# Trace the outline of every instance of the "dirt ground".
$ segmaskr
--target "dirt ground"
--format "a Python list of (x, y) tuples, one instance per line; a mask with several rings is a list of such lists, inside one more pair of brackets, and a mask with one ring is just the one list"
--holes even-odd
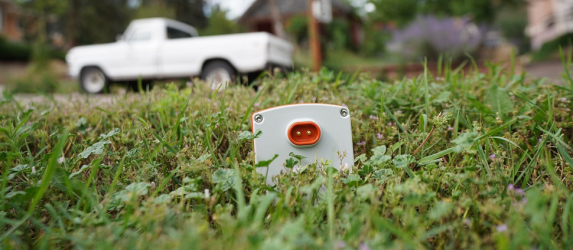
[(564, 72), (564, 68), (560, 60), (553, 60), (552, 61), (548, 61), (532, 63), (529, 64), (524, 67), (526, 72), (533, 78), (543, 78), (543, 77), (555, 80), (563, 80), (562, 75)]

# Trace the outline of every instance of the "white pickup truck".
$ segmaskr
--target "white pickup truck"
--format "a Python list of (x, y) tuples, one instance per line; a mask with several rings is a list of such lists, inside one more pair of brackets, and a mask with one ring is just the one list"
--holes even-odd
[(162, 79), (187, 78), (194, 76), (200, 77), (210, 83), (212, 88), (216, 88), (223, 84), (231, 82), (238, 74), (246, 74), (263, 71), (272, 67), (288, 68), (292, 66), (293, 47), (290, 43), (267, 33), (254, 33), (199, 37), (195, 28), (180, 22), (163, 18), (151, 18), (132, 21), (123, 35), (115, 43), (74, 47), (68, 52), (66, 59), (69, 69), (69, 75), (74, 78), (78, 78), (82, 89), (89, 93), (103, 93), (111, 82), (133, 83), (140, 79), (147, 85), (151, 80)]

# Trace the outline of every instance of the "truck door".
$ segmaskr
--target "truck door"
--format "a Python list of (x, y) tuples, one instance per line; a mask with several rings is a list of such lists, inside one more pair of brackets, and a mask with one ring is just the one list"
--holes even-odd
[(160, 42), (153, 31), (153, 27), (147, 26), (139, 26), (127, 33), (125, 39), (126, 43), (125, 50), (125, 61), (123, 67), (125, 70), (124, 72), (127, 78), (139, 77), (146, 78), (156, 78), (159, 70), (158, 51)]
[(197, 57), (197, 53), (202, 53), (195, 48), (196, 44), (192, 38), (196, 36), (190, 31), (167, 25), (166, 30), (166, 38), (167, 38), (161, 49), (160, 57), (161, 70), (162, 74), (173, 77), (187, 77), (201, 73), (200, 72), (200, 67)]

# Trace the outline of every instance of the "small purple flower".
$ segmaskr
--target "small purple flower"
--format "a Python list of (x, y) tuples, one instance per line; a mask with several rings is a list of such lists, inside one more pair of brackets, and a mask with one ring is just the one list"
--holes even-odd
[(528, 200), (527, 198), (523, 198), (520, 200), (520, 204), (525, 205), (527, 204)]
[(545, 175), (545, 171), (541, 171), (542, 174)]
[(488, 157), (491, 159), (495, 159), (496, 157), (496, 155), (494, 154), (492, 154)]
[(293, 172), (297, 174), (298, 174), (299, 170), (299, 166), (297, 165), (298, 166), (294, 166), (292, 169)]
[(447, 130), (449, 131), (451, 131), (455, 128), (452, 127), (448, 127)]
[(211, 102), (211, 99), (209, 98), (208, 97), (207, 102)]
[(402, 112), (403, 111), (400, 110), (396, 111), (396, 114), (402, 114)]
[(124, 93), (125, 95), (126, 91), (125, 89), (121, 89), (120, 88), (119, 93), (123, 95)]
[(227, 106), (226, 111), (230, 111), (231, 109), (232, 108), (228, 107)]
[(322, 99), (323, 101), (327, 101), (328, 99), (328, 97), (323, 97)]
[(369, 118), (373, 120), (377, 120), (380, 119), (376, 116), (372, 115), (371, 114)]
[(516, 99), (515, 98), (515, 96), (511, 95), (510, 98), (512, 100)]
[(361, 242), (358, 248), (360, 250), (370, 250), (371, 248), (369, 246), (362, 242), (362, 244)]
[(342, 103), (343, 108), (344, 107), (348, 107), (346, 104)]
[(470, 219), (465, 219), (464, 222), (464, 224), (469, 226), (471, 223)]
[(316, 97), (313, 97), (312, 100), (313, 103), (316, 102)]
[(59, 158), (58, 158), (57, 162), (60, 164), (61, 164), (65, 161), (65, 157), (63, 156)]
[(513, 184), (509, 184), (507, 188), (508, 190), (513, 191), (514, 189), (514, 185)]
[(515, 194), (516, 193), (521, 196), (524, 196), (525, 192), (520, 188), (516, 188), (515, 190)]
[(538, 140), (540, 143), (542, 141), (542, 137), (541, 136)]
[(261, 105), (259, 103), (255, 103), (254, 106), (255, 107), (259, 107)]
[(391, 126), (394, 124), (391, 122), (389, 122), (388, 125)]
[(386, 113), (384, 112), (381, 114), (384, 116), (386, 116)]
[(496, 226), (496, 230), (499, 232), (506, 232), (508, 230), (508, 226), (506, 224), (503, 224)]
[(185, 145), (185, 148), (189, 148), (189, 146), (187, 145)]
[(346, 248), (347, 245), (345, 241), (339, 240), (335, 242), (334, 247), (334, 248), (341, 249)]
[(367, 143), (364, 141), (360, 141), (362, 142), (359, 142), (355, 145), (360, 146), (364, 145)]
[(214, 103), (214, 106), (218, 106), (219, 104), (218, 103)]
[(190, 87), (194, 85), (193, 82), (189, 81), (186, 82), (187, 87)]
[(299, 103), (304, 103), (304, 100), (300, 100)]
[(568, 99), (564, 97), (560, 99), (562, 102), (566, 102), (567, 100)]
[(381, 133), (377, 133), (377, 137), (376, 135), (377, 139), (380, 139), (380, 141), (383, 137)]

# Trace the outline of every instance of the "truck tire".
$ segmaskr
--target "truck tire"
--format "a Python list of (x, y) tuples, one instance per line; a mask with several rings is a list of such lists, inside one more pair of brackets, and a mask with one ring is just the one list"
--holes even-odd
[(227, 86), (233, 84), (236, 77), (236, 72), (234, 68), (228, 63), (223, 61), (213, 61), (208, 63), (204, 66), (203, 71), (200, 77), (207, 82), (213, 90), (217, 90), (222, 83), (224, 85), (219, 88), (222, 90)]
[(80, 77), (80, 86), (85, 93), (96, 94), (104, 93), (107, 89), (109, 85), (109, 79), (105, 75), (102, 70), (97, 67), (87, 67), (81, 70)]

